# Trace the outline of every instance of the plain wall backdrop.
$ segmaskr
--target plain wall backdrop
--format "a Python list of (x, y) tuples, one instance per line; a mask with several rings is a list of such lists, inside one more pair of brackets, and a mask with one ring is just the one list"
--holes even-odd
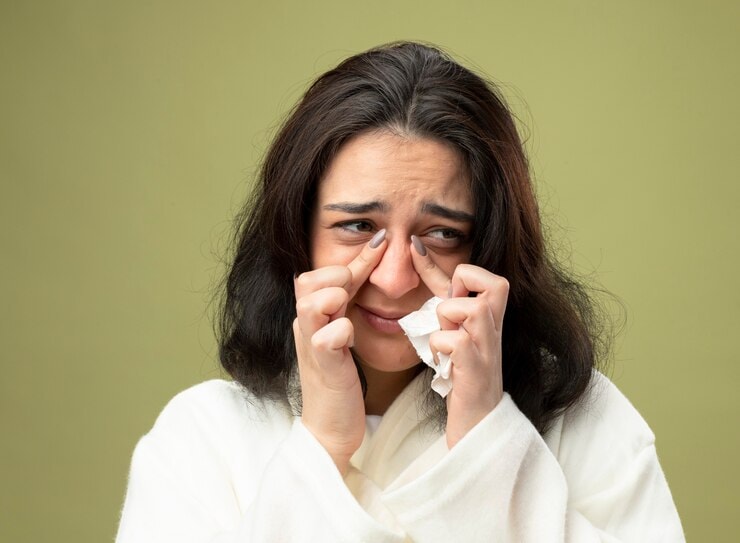
[(349, 55), (397, 39), (419, 39), (441, 45), (464, 63), (501, 83), (522, 124), (544, 214), (554, 241), (579, 272), (590, 275), (624, 302), (628, 321), (615, 346), (610, 374), (656, 432), (658, 451), (690, 541), (735, 541), (740, 471), (737, 465), (740, 369), (735, 338), (740, 325), (738, 232), (740, 111), (740, 4), (736, 2), (551, 1), (199, 2), (191, 1), (109, 2), (72, 0), (0, 3), (0, 456), (0, 541), (109, 542), (115, 535), (132, 448), (175, 392), (204, 379), (220, 377), (210, 320), (212, 292), (219, 279), (233, 215), (246, 195), (262, 153), (286, 113), (312, 78)]

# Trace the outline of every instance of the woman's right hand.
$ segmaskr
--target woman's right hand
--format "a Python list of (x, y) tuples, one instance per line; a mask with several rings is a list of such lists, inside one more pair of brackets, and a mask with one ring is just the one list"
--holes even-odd
[(354, 337), (353, 325), (345, 315), (347, 305), (380, 261), (387, 244), (381, 230), (348, 265), (327, 266), (301, 274), (295, 280), (296, 309), (297, 313), (293, 326), (302, 393), (302, 422), (328, 452), (343, 475), (348, 468), (350, 458), (362, 443), (365, 429), (365, 409), (360, 379), (350, 352)]

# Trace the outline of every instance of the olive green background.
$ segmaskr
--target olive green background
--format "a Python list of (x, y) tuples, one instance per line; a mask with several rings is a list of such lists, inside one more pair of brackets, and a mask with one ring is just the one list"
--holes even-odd
[(551, 237), (580, 273), (589, 274), (623, 301), (628, 321), (617, 341), (610, 374), (657, 433), (659, 453), (690, 541), (735, 541), (740, 471), (737, 464), (740, 373), (735, 339), (740, 323), (738, 232), (740, 111), (740, 10), (737, 2), (552, 1), (428, 2), (191, 2), (9, 2), (0, 5), (0, 457), (0, 541), (109, 542), (115, 534), (132, 448), (170, 397), (190, 384), (219, 376), (210, 318), (212, 293), (219, 280), (232, 215), (240, 205), (262, 153), (279, 122), (311, 79), (347, 55), (396, 39), (419, 39), (443, 45), (460, 60), (499, 81), (521, 120)]

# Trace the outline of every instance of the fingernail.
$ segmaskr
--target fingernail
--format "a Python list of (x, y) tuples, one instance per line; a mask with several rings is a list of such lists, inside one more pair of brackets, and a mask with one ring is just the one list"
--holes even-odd
[(426, 248), (418, 237), (412, 234), (411, 239), (412, 243), (417, 253), (422, 256), (426, 256), (427, 254)]
[(386, 229), (382, 229), (376, 233), (370, 241), (369, 244), (370, 248), (374, 249), (378, 247), (382, 243), (385, 238), (386, 234)]

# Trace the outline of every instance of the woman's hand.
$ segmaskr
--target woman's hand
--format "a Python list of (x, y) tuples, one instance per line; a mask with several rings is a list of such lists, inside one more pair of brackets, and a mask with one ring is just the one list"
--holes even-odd
[(347, 470), (350, 458), (362, 443), (365, 429), (365, 411), (360, 379), (349, 349), (353, 346), (354, 328), (345, 314), (348, 303), (378, 264), (387, 245), (382, 230), (365, 246), (357, 257), (346, 266), (329, 266), (304, 273), (295, 279), (295, 288), (297, 316), (293, 326), (302, 393), (302, 422), (328, 452), (343, 475)]
[[(430, 336), (430, 351), (449, 355), (452, 361), (451, 375), (453, 387), (447, 398), (448, 413), (446, 431), (447, 444), (450, 449), (461, 439), (496, 406), (503, 396), (502, 359), (501, 341), (503, 320), (509, 289), (508, 281), (482, 268), (468, 264), (458, 264), (451, 278), (437, 266), (428, 254), (422, 255), (414, 248), (412, 255), (414, 266), (423, 281), (434, 294), (445, 299), (436, 309), (441, 329)], [(468, 293), (475, 293), (476, 297), (469, 297)]]

